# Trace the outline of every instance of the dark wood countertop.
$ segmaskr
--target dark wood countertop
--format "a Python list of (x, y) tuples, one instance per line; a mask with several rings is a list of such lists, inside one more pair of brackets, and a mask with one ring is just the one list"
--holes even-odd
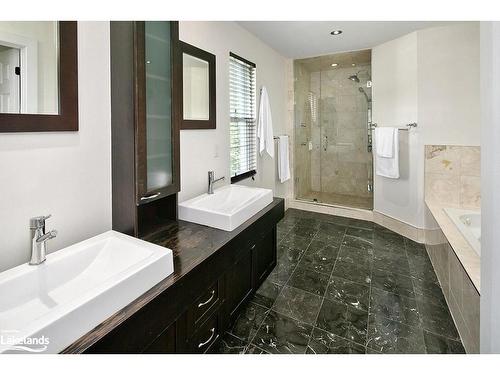
[(188, 222), (182, 221), (172, 221), (156, 232), (142, 239), (171, 249), (173, 253), (174, 272), (151, 289), (107, 319), (62, 351), (62, 353), (81, 353), (137, 312), (141, 308), (183, 278), (198, 266), (259, 219), (278, 205), (284, 205), (284, 199), (274, 197), (273, 202), (237, 228), (230, 232)]

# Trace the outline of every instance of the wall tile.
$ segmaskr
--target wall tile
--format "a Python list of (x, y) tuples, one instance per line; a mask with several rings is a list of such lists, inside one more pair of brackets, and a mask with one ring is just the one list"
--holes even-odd
[(460, 176), (460, 206), (464, 208), (471, 208), (473, 209), (482, 207), (481, 206), (480, 178), (481, 177), (467, 176)]
[(480, 208), (481, 201), (480, 184), (480, 147), (476, 146), (427, 145), (425, 147), (425, 199), (441, 203), (460, 206), (464, 208), (475, 209)]
[(449, 257), (449, 267), (450, 291), (461, 308), (463, 305), (463, 275), (464, 271), (460, 263), (451, 246), (447, 245)]
[[(436, 257), (437, 263), (434, 267), (437, 271), (438, 280), (443, 280), (440, 281), (444, 295), (449, 297), (450, 293), (450, 285), (449, 262), (449, 255), (447, 243), (440, 245), (437, 249)], [(441, 279), (438, 278), (441, 276)]]
[(451, 313), (457, 329), (463, 342), (464, 346), (466, 346), (466, 342), (469, 337), (469, 333), (464, 319), (462, 315), (460, 310), (461, 306), (456, 300), (452, 293), (447, 299), (447, 302), (450, 312)]
[(466, 324), (472, 340), (472, 346), (477, 348), (477, 353), (479, 348), (480, 328), (480, 296), (465, 272), (465, 271), (462, 272), (463, 284), (463, 296), (461, 310)]
[(446, 299), (447, 304), (452, 315), (467, 353), (479, 353), (480, 335), (480, 316), (479, 312), (480, 306), (480, 297), (448, 242), (443, 244), (433, 245), (427, 244), (425, 245)]
[(426, 146), (425, 155), (425, 173), (433, 173), (457, 175), (460, 173), (460, 148), (455, 146), (434, 145), (430, 146)]
[(449, 298), (450, 289), (449, 286), (449, 275), (448, 256), (448, 252), (445, 244), (430, 244), (426, 243), (426, 249), (440, 284), (443, 292), (446, 298)]
[(459, 196), (460, 191), (456, 188), (459, 186), (459, 175), (454, 175), (431, 173), (426, 173), (425, 178), (425, 197), (430, 200), (446, 204), (458, 205), (460, 201)]
[(473, 176), (480, 177), (480, 147), (476, 146), (465, 146), (460, 148), (460, 174), (463, 176)]

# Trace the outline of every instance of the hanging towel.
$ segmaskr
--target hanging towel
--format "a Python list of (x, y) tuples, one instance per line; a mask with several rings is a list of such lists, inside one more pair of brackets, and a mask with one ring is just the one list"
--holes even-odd
[[(376, 174), (380, 176), (394, 179), (398, 179), (400, 177), (399, 170), (399, 132), (397, 128), (383, 127), (377, 127), (375, 130), (375, 145), (376, 151), (375, 156), (375, 162)], [(392, 155), (388, 157), (382, 155)]]
[(376, 151), (378, 156), (388, 158), (392, 158), (394, 154), (394, 137), (398, 135), (398, 130), (392, 127), (378, 127), (375, 131), (376, 140), (375, 142), (377, 146)]
[(289, 137), (285, 135), (280, 135), (278, 141), (278, 176), (281, 184), (290, 179), (289, 155)]
[(261, 89), (261, 93), (259, 111), (257, 132), (257, 136), (259, 140), (259, 151), (261, 156), (264, 150), (264, 148), (271, 158), (274, 158), (274, 144), (272, 123), (271, 110), (268, 96), (266, 88), (263, 86)]

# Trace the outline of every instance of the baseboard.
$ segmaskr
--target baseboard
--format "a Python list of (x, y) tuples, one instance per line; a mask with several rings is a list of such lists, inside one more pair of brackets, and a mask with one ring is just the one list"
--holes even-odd
[(373, 221), (378, 224), (383, 226), (395, 232), (416, 242), (421, 243), (425, 243), (425, 229), (416, 227), (410, 224), (391, 217), (376, 211), (373, 211)]
[(313, 202), (310, 202), (293, 199), (287, 199), (287, 208), (291, 208), (314, 212), (332, 215), (340, 216), (362, 220), (373, 221), (373, 212), (369, 210), (337, 206)]
[(351, 218), (370, 221), (385, 227), (401, 235), (419, 243), (425, 243), (426, 230), (416, 227), (376, 211), (372, 211), (363, 209), (344, 207), (318, 203), (314, 202), (310, 202), (287, 198), (285, 202), (285, 209), (291, 208), (314, 212)]

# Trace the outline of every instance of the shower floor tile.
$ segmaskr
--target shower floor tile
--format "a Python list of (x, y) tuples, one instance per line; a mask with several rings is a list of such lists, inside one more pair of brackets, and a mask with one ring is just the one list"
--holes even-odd
[(322, 203), (343, 206), (366, 209), (370, 210), (373, 209), (373, 197), (364, 197), (341, 194), (324, 192), (310, 191), (297, 198), (302, 200), (312, 201), (316, 200), (317, 202)]
[(278, 226), (283, 234), (279, 239), (278, 264), (251, 301), (242, 310), (233, 326), (224, 335), (215, 352), (228, 354), (309, 353), (375, 354), (380, 353), (465, 353), (429, 259), (423, 247), (387, 229), (369, 222), (297, 210), (289, 209)]

